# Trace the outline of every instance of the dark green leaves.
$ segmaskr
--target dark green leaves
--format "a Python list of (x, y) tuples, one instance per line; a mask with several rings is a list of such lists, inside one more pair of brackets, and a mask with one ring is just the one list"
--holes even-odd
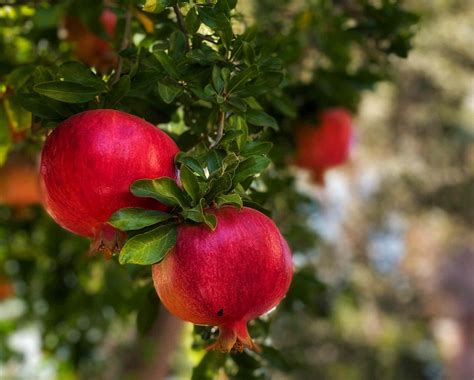
[(181, 92), (181, 88), (175, 85), (171, 84), (167, 84), (163, 82), (160, 81), (158, 85), (158, 90), (161, 97), (165, 103), (169, 104), (173, 102), (176, 96), (180, 94)]
[(193, 221), (199, 223), (204, 223), (212, 230), (216, 229), (217, 223), (217, 218), (212, 214), (204, 212), (206, 204), (204, 199), (201, 199), (198, 205), (190, 209), (184, 210), (182, 214), (185, 219)]
[(164, 225), (145, 233), (137, 235), (128, 240), (122, 249), (119, 258), (120, 263), (122, 264), (131, 263), (129, 264), (151, 265), (160, 262), (171, 249), (175, 246), (177, 234), (176, 225)]
[(178, 186), (174, 180), (170, 178), (165, 177), (153, 180), (145, 179), (135, 181), (131, 186), (131, 191), (135, 196), (140, 197), (153, 198), (166, 205), (171, 206), (178, 206), (184, 208), (188, 206), (189, 202), (185, 194)]
[(40, 94), (53, 99), (67, 103), (85, 103), (95, 98), (101, 91), (94, 87), (85, 86), (78, 83), (67, 81), (53, 81), (49, 82), (41, 83), (34, 86), (35, 91)]
[(130, 90), (131, 84), (131, 79), (129, 75), (125, 75), (120, 78), (120, 80), (114, 84), (111, 88), (107, 96), (106, 103), (108, 107), (113, 107), (123, 99), (127, 94)]
[(198, 202), (201, 197), (201, 189), (197, 178), (191, 170), (186, 166), (182, 164), (180, 171), (180, 177), (182, 185), (185, 190), (191, 197), (194, 202)]
[(120, 230), (125, 231), (137, 230), (162, 222), (169, 220), (173, 217), (173, 215), (154, 210), (148, 210), (140, 208), (124, 208), (114, 213), (107, 223), (111, 224), (114, 227)]
[(104, 90), (106, 86), (105, 82), (99, 77), (94, 74), (90, 69), (90, 68), (78, 62), (74, 61), (70, 61), (62, 64), (59, 68), (58, 73), (65, 81), (72, 82), (80, 84), (84, 86), (91, 87), (95, 88), (99, 90)]
[(269, 165), (271, 161), (267, 157), (261, 156), (252, 156), (240, 163), (235, 172), (234, 180), (234, 184), (239, 183), (252, 176), (258, 174), (264, 170)]
[(263, 111), (259, 110), (249, 110), (246, 114), (246, 118), (248, 122), (249, 123), (255, 125), (255, 126), (270, 127), (276, 130), (278, 129), (278, 125), (275, 119), (274, 118)]

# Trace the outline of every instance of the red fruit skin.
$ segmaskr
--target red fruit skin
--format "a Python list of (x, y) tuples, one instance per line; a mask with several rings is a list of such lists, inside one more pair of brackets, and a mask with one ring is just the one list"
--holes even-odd
[(320, 121), (317, 127), (305, 125), (298, 129), (297, 134), (297, 151), (296, 164), (301, 167), (311, 170), (315, 181), (322, 184), (324, 181), (324, 172), (328, 169), (342, 164), (348, 160), (353, 132), (351, 115), (344, 108), (333, 108), (325, 111), (320, 115)]
[(203, 224), (197, 225), (182, 225), (178, 227), (177, 244), (161, 263), (155, 264), (152, 269), (154, 284), (160, 299), (171, 313), (184, 320), (201, 325), (218, 325), (220, 329), (219, 341), (212, 348), (227, 352), (233, 349), (240, 351), (245, 347), (256, 348), (247, 332), (246, 322), (265, 313), (277, 305), (285, 295), (290, 285), (293, 273), (291, 251), (278, 229), (271, 219), (256, 210), (249, 208), (238, 209), (229, 205), (218, 209), (207, 210), (216, 216), (218, 221), (217, 228), (213, 231)]
[(116, 110), (102, 109), (87, 111), (73, 116), (62, 123), (48, 136), (41, 155), (40, 174), (44, 206), (56, 222), (66, 229), (79, 235), (97, 238), (100, 234), (106, 240), (110, 240), (112, 227), (105, 224), (114, 212), (125, 207), (141, 207), (151, 209), (166, 209), (163, 205), (152, 199), (138, 198), (132, 195), (129, 190), (130, 185), (137, 179), (167, 177), (176, 178), (176, 170), (174, 166), (174, 157), (179, 150), (171, 138), (155, 126), (135, 116)]

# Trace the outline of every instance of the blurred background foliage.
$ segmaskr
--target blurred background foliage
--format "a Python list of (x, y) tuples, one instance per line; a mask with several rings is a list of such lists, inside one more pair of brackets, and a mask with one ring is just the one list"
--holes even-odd
[[(183, 324), (168, 315), (160, 305), (150, 281), (148, 269), (87, 256), (88, 242), (57, 227), (39, 206), (0, 206), (0, 379), (160, 379), (166, 375), (171, 379), (442, 379), (471, 380), (474, 373), (472, 250), (474, 139), (473, 31), (474, 4), (465, 1), (313, 0), (243, 0), (238, 3), (233, 29), (246, 28), (255, 34), (254, 49), (271, 51), (287, 70), (281, 85), (266, 90), (258, 100), (280, 125), (280, 132), (265, 131), (266, 139), (275, 143), (270, 155), (274, 164), (252, 184), (252, 201), (269, 210), (292, 247), (297, 270), (289, 294), (276, 311), (252, 323), (250, 329), (264, 349), (261, 354), (226, 355), (202, 351), (217, 330)], [(34, 161), (46, 131), (44, 120), (24, 108), (10, 90), (22, 85), (18, 69), (38, 65), (55, 66), (74, 57), (74, 44), (65, 37), (64, 16), (72, 12), (100, 37), (107, 34), (96, 21), (103, 5), (97, 1), (7, 1), (0, 4), (0, 159), (4, 161), (20, 155)], [(305, 119), (314, 123), (317, 111), (340, 105), (357, 113), (355, 141), (351, 163), (328, 174), (325, 189), (312, 185), (306, 172), (292, 166), (295, 127)], [(157, 91), (147, 90), (148, 73), (145, 68), (133, 79), (126, 103), (119, 106), (159, 124), (186, 143), (186, 116), (174, 105), (167, 104)], [(167, 11), (159, 14), (137, 13), (132, 22), (133, 46), (149, 47), (156, 41), (168, 41), (175, 30), (173, 16)], [(121, 31), (125, 28), (124, 1), (109, 4), (118, 16), (118, 31), (112, 44), (119, 51)], [(67, 112), (78, 112), (82, 106), (72, 105)], [(156, 25), (152, 33), (146, 30), (150, 21)]]

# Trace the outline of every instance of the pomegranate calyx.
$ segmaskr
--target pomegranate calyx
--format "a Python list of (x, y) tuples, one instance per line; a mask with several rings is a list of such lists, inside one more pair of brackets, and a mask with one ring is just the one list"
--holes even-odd
[(105, 260), (110, 260), (114, 254), (119, 252), (125, 243), (127, 236), (125, 232), (118, 230), (114, 228), (108, 224), (104, 224), (99, 228), (98, 228), (92, 241), (89, 253), (92, 255), (99, 253), (103, 253)]
[(248, 333), (246, 321), (239, 321), (231, 324), (219, 325), (219, 336), (217, 341), (206, 348), (207, 351), (212, 350), (216, 350), (225, 353), (243, 352), (245, 348), (259, 352), (261, 351), (260, 347), (254, 342)]

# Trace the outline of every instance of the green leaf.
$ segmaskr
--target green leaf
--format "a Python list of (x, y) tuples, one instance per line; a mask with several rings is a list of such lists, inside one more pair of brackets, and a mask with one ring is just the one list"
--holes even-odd
[(205, 213), (204, 209), (206, 204), (205, 200), (206, 199), (202, 198), (199, 203), (199, 204), (192, 208), (187, 209), (183, 210), (182, 215), (185, 219), (193, 221), (199, 223), (205, 223), (211, 230), (215, 230), (217, 223), (217, 218), (212, 214)]
[(169, 38), (169, 55), (174, 59), (179, 59), (183, 58), (186, 52), (186, 38), (184, 34), (179, 30), (177, 30), (172, 33)]
[(216, 200), (218, 207), (223, 206), (221, 205), (229, 204), (237, 206), (238, 208), (242, 208), (243, 207), (243, 203), (242, 199), (238, 194), (232, 193), (231, 194), (221, 195), (218, 196)]
[(202, 167), (198, 161), (192, 157), (184, 155), (186, 154), (182, 152), (181, 152), (175, 157), (176, 162), (180, 163), (184, 165), (185, 165), (196, 173), (203, 178), (207, 177), (206, 176), (204, 171)]
[(258, 76), (259, 72), (257, 65), (253, 65), (243, 70), (236, 75), (230, 80), (229, 89), (228, 91), (229, 93), (237, 90), (246, 83), (254, 78)]
[(226, 155), (225, 152), (216, 150), (212, 150), (210, 151), (209, 151), (206, 157), (209, 174), (212, 175), (218, 170), (222, 167), (222, 161)]
[(122, 249), (119, 258), (119, 262), (122, 264), (128, 264), (151, 265), (160, 262), (165, 256), (176, 244), (177, 232), (177, 226), (173, 224), (169, 225), (161, 226), (148, 232), (137, 235), (128, 240)]
[(272, 148), (273, 144), (270, 142), (266, 142), (250, 141), (245, 145), (244, 149), (241, 150), (240, 154), (243, 156), (247, 157), (255, 155), (264, 155), (268, 153)]
[(163, 222), (173, 218), (173, 215), (155, 210), (148, 210), (141, 208), (124, 208), (115, 212), (107, 222), (117, 229), (124, 231), (137, 230), (150, 226), (154, 224)]
[(234, 179), (234, 184), (239, 183), (250, 177), (260, 173), (267, 168), (271, 161), (271, 160), (265, 157), (261, 156), (251, 156), (245, 160), (240, 163), (235, 172)]
[(0, 166), (3, 165), (7, 157), (7, 155), (10, 149), (11, 143), (11, 137), (8, 123), (8, 119), (4, 108), (2, 103), (0, 103)]
[(27, 130), (31, 128), (32, 120), (32, 114), (21, 106), (17, 98), (18, 97), (11, 96), (4, 99), (4, 106), (8, 120), (9, 120), (9, 126), (15, 131), (22, 131)]
[(222, 78), (221, 73), (221, 69), (216, 65), (214, 65), (212, 71), (212, 80), (214, 88), (215, 89), (217, 93), (222, 93), (222, 92), (224, 88), (224, 81)]
[(125, 75), (120, 78), (120, 80), (113, 85), (109, 92), (107, 96), (107, 100), (106, 104), (110, 107), (114, 107), (118, 103), (125, 97), (130, 90), (131, 84), (131, 79), (129, 75)]
[(138, 197), (153, 198), (169, 206), (179, 206), (183, 208), (187, 207), (190, 204), (184, 192), (179, 188), (177, 184), (173, 179), (166, 177), (152, 180), (150, 179), (143, 179), (135, 181), (131, 186), (130, 191), (131, 189), (132, 194)]
[(76, 61), (70, 61), (62, 64), (59, 68), (59, 74), (63, 77), (65, 81), (77, 83), (85, 86), (97, 88), (97, 89), (102, 91), (105, 90), (106, 86), (105, 82), (91, 71), (89, 67), (83, 64)]
[(144, 3), (143, 9), (145, 12), (154, 13), (156, 14), (161, 12), (171, 5), (171, 0), (146, 0), (145, 5)]
[(35, 68), (33, 65), (24, 65), (26, 66), (21, 66), (17, 68), (8, 74), (6, 78), (6, 85), (7, 85), (13, 88), (17, 91), (30, 79), (34, 72)]
[(93, 100), (101, 91), (96, 88), (82, 85), (81, 84), (67, 81), (52, 81), (50, 82), (40, 83), (34, 86), (34, 90), (38, 93), (47, 97), (60, 101), (68, 103), (84, 103)]
[(186, 166), (182, 165), (180, 169), (180, 179), (184, 189), (193, 200), (194, 202), (198, 202), (201, 197), (201, 191), (198, 180), (191, 170)]
[(255, 57), (255, 53), (253, 48), (250, 43), (244, 41), (242, 47), (243, 45), (244, 59), (245, 63), (249, 66), (254, 63)]
[(175, 68), (175, 64), (165, 51), (156, 51), (153, 53), (165, 70), (171, 77), (175, 79), (179, 79), (179, 75)]
[(229, 119), (229, 123), (230, 127), (243, 132), (236, 140), (238, 148), (241, 149), (246, 144), (248, 135), (248, 126), (245, 119), (243, 117), (236, 115), (232, 115)]
[(158, 84), (158, 91), (160, 95), (164, 102), (168, 104), (172, 103), (175, 98), (180, 94), (182, 90), (180, 87), (173, 85), (166, 84), (160, 81)]
[(206, 6), (199, 9), (199, 14), (201, 21), (212, 29), (217, 30), (222, 30), (226, 29), (230, 27), (230, 21), (225, 14), (221, 13), (210, 7)]
[(209, 186), (208, 190), (206, 194), (206, 199), (211, 203), (215, 198), (218, 194), (224, 193), (230, 190), (233, 182), (231, 173), (227, 173), (223, 175), (213, 179), (209, 182)]
[(188, 12), (186, 15), (185, 20), (186, 25), (188, 32), (188, 33), (193, 34), (197, 32), (200, 26), (201, 22), (199, 18), (195, 7), (192, 7)]
[(59, 120), (64, 119), (71, 115), (75, 113), (74, 110), (69, 109), (68, 105), (49, 98), (44, 97), (34, 93), (30, 94), (19, 94), (17, 97), (18, 102), (26, 109), (31, 112), (35, 115), (45, 119), (55, 120)]
[(259, 110), (248, 110), (246, 114), (246, 118), (247, 122), (256, 126), (269, 127), (274, 128), (272, 129), (278, 130), (278, 125), (275, 119), (274, 118), (263, 111)]

